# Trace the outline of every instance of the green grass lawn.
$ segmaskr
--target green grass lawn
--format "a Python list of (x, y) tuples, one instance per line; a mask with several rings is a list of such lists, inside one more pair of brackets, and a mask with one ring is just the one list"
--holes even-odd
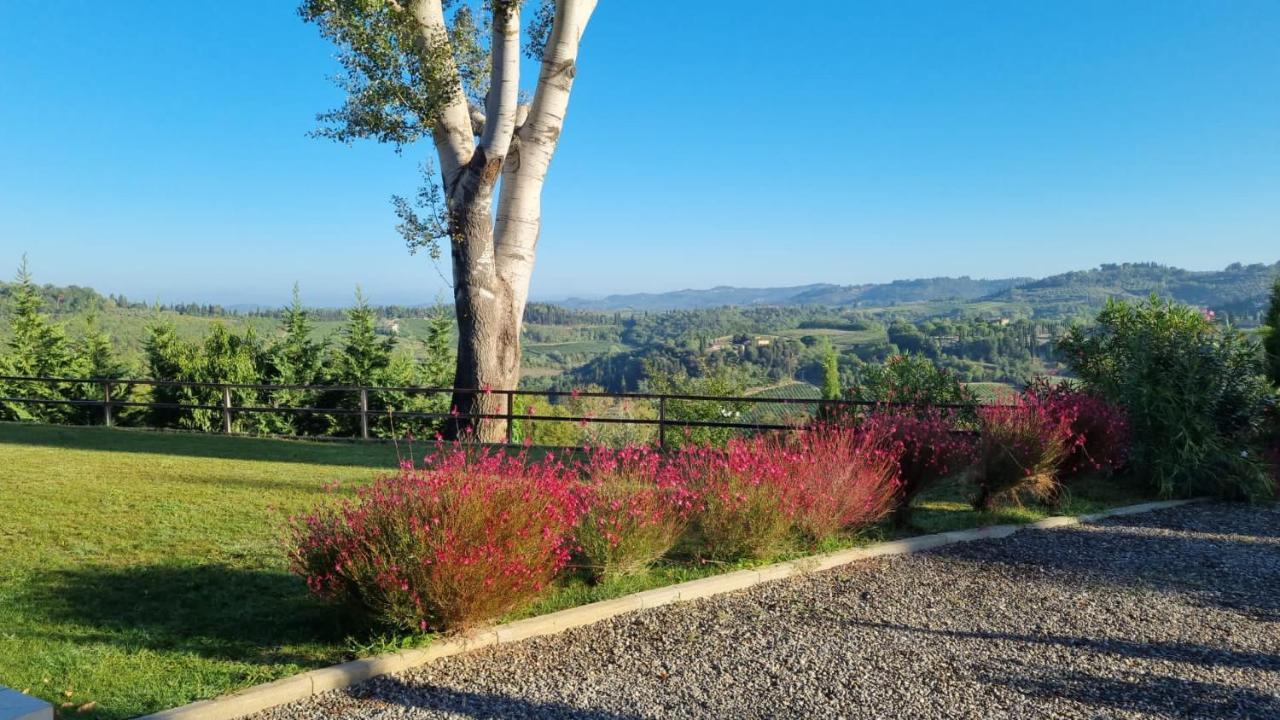
[[(69, 707), (68, 717), (125, 718), (182, 704), (386, 648), (423, 642), (422, 638), (387, 637), (360, 626), (308, 595), (302, 582), (287, 573), (279, 536), (283, 517), (323, 500), (326, 484), (337, 482), (349, 489), (396, 465), (398, 449), (392, 445), (308, 442), (0, 423), (0, 683)], [(517, 616), (557, 609), (737, 568), (744, 565), (665, 565), (641, 576), (595, 586), (571, 577)], [(916, 515), (922, 533), (997, 523), (1031, 521), (1053, 513), (1039, 507), (975, 514), (965, 502), (965, 488), (948, 482), (925, 497)], [(1072, 514), (1135, 501), (1136, 495), (1115, 482), (1082, 486), (1058, 512)], [(883, 526), (825, 549), (897, 536)], [(778, 559), (799, 555), (801, 548), (781, 548)], [(95, 701), (94, 709), (78, 714), (73, 708)]]
[(343, 659), (343, 631), (329, 609), (309, 598), (302, 583), (287, 574), (278, 538), (281, 517), (320, 501), (325, 483), (367, 483), (379, 469), (396, 467), (395, 446), (297, 442), (112, 430), (0, 424), (0, 682), (59, 703), (98, 702), (98, 711), (80, 716), (120, 718), (177, 705)]

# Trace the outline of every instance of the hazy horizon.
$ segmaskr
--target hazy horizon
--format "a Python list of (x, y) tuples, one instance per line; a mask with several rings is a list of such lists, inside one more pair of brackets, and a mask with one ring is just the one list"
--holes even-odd
[[(162, 296), (150, 297), (130, 290), (106, 287), (83, 281), (54, 281), (45, 277), (29, 256), (29, 263), (34, 279), (39, 285), (76, 286), (91, 288), (104, 295), (122, 295), (133, 301), (167, 304), (195, 303), (220, 305), (226, 308), (245, 307), (283, 307), (291, 301), (292, 282), (278, 291), (264, 287), (260, 296)], [(596, 300), (615, 295), (660, 295), (669, 293), (705, 291), (720, 288), (731, 288), (747, 290), (798, 287), (816, 285), (859, 286), (944, 277), (958, 278), (966, 275), (922, 275), (877, 281), (814, 280), (809, 282), (761, 285), (726, 283), (712, 283), (695, 287), (671, 287), (655, 289), (621, 290), (616, 292), (588, 293), (532, 294), (531, 302), (554, 303), (575, 300)], [(339, 308), (349, 306), (354, 298), (356, 284), (352, 283), (347, 289), (330, 294), (321, 294), (300, 284), (300, 294), (305, 306), (319, 308)], [(428, 306), (439, 301), (449, 304), (453, 299), (447, 294), (439, 294), (426, 299), (411, 297), (385, 297), (366, 288), (364, 292), (371, 305)], [(1156, 260), (1127, 260), (1117, 264), (1153, 263), (1195, 272), (1220, 271), (1236, 263), (1246, 266), (1259, 263), (1269, 265), (1280, 262), (1280, 254), (1274, 257), (1255, 260), (1231, 260), (1212, 267), (1186, 267)], [(998, 280), (1024, 277), (1038, 279), (1068, 272), (1091, 270), (1110, 263), (1096, 263), (1087, 267), (1071, 267), (1043, 275), (1017, 274), (1002, 276), (966, 276), (976, 280)], [(15, 269), (20, 259), (14, 263)]]

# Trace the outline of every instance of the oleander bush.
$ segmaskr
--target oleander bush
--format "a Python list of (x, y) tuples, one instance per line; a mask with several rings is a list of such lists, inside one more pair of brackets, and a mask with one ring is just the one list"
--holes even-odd
[(1058, 488), (1058, 473), (1061, 465), (1070, 456), (1073, 437), (1071, 426), (1074, 419), (1055, 410), (1031, 397), (1023, 397), (1013, 404), (984, 406), (978, 410), (981, 431), (975, 467), (975, 481), (979, 490), (973, 505), (978, 509), (990, 509), (1004, 501), (1018, 502), (1024, 495), (1040, 500), (1051, 500), (1056, 496)]
[(500, 615), (532, 600), (550, 583), (570, 559), (570, 535), (579, 515), (579, 499), (573, 475), (557, 462), (529, 463), (524, 457), (460, 446), (438, 452), (433, 461), (421, 468), (404, 465), (399, 472), (359, 490), (356, 497), (293, 519), (290, 525), (291, 565), (313, 592), (324, 597), (354, 603), (388, 625), (416, 631), (464, 628)]
[(574, 532), (581, 566), (600, 580), (631, 574), (645, 570), (669, 551), (684, 532), (694, 509), (694, 495), (687, 486), (684, 476), (657, 451), (647, 445), (614, 450), (595, 448), (577, 466), (583, 479), (583, 511)]
[(1274, 485), (1258, 452), (1265, 429), (1265, 417), (1271, 398), (1264, 375), (1264, 353), (1256, 341), (1231, 328), (1215, 323), (1208, 313), (1153, 297), (1140, 304), (1109, 302), (1092, 327), (1074, 327), (1060, 343), (1060, 351), (1086, 387), (1124, 409), (1132, 432), (1132, 469), (1161, 496), (1192, 496), (1208, 492), (1230, 497), (1260, 499), (1274, 496)]

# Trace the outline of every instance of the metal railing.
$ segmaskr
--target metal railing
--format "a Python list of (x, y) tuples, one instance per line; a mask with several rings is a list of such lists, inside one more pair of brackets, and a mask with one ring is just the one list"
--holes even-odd
[[(713, 402), (729, 405), (807, 406), (816, 408), (814, 417), (827, 408), (837, 411), (860, 407), (910, 407), (914, 404), (850, 400), (762, 397), (573, 391), (374, 386), (250, 384), (137, 379), (63, 378), (0, 375), (0, 382), (25, 383), (55, 387), (62, 385), (93, 386), (101, 390), (101, 398), (80, 399), (0, 396), (0, 403), (98, 407), (103, 426), (114, 426), (118, 409), (135, 408), (182, 411), (199, 410), (221, 413), (223, 433), (234, 434), (235, 414), (270, 413), (359, 417), (360, 439), (371, 440), (370, 419), (387, 414), (395, 418), (435, 421), (500, 420), (506, 422), (506, 443), (512, 444), (516, 421), (638, 425), (657, 427), (657, 445), (665, 447), (669, 428), (703, 428), (767, 431), (796, 429), (796, 423), (742, 422), (727, 416), (725, 421), (669, 417), (670, 403)], [(568, 398), (602, 398), (619, 401), (648, 401), (656, 403), (656, 418), (581, 415), (575, 416), (515, 413), (516, 397), (541, 397), (551, 403)], [(371, 408), (370, 394), (390, 392), (425, 395), (480, 395), (504, 397), (505, 412), (444, 413)], [(356, 393), (358, 407), (303, 407), (280, 405), (233, 405), (233, 391), (241, 390), (262, 393), (293, 391), (316, 393)], [(162, 388), (197, 388), (219, 390), (220, 400), (217, 404), (126, 400), (137, 387)], [(956, 410), (971, 409), (974, 404), (946, 403), (928, 405), (932, 408)]]

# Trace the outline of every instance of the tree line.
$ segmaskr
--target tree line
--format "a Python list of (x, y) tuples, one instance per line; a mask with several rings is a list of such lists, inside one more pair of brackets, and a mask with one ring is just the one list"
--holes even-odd
[[(296, 285), (291, 304), (280, 311), (280, 325), (274, 337), (262, 338), (251, 326), (241, 329), (216, 321), (202, 339), (182, 337), (173, 321), (158, 313), (148, 326), (140, 372), (150, 380), (243, 385), (314, 386), (309, 389), (286, 387), (272, 389), (230, 388), (231, 406), (262, 409), (296, 407), (339, 411), (330, 413), (240, 412), (233, 414), (233, 430), (240, 432), (348, 436), (360, 433), (360, 394), (342, 387), (451, 387), (454, 360), (452, 348), (453, 322), (446, 309), (430, 315), (423, 348), (416, 356), (395, 337), (377, 332), (378, 314), (358, 289), (354, 306), (345, 311), (343, 325), (332, 339), (316, 340), (313, 311), (302, 306)], [(101, 327), (96, 312), (89, 312), (78, 340), (69, 339), (66, 326), (49, 317), (46, 296), (34, 282), (24, 259), (6, 298), (9, 332), (0, 361), (0, 374), (7, 376), (113, 380), (126, 380), (138, 371), (117, 355), (110, 334)], [(154, 407), (121, 406), (115, 418), (116, 423), (210, 431), (222, 428), (223, 389), (215, 387), (119, 383), (112, 383), (112, 401), (154, 403)], [(105, 400), (104, 383), (44, 383), (0, 379), (0, 419), (90, 424), (104, 420), (101, 406), (76, 402)], [(448, 413), (448, 395), (391, 390), (367, 394), (372, 434), (386, 437), (433, 430), (439, 423), (395, 417), (400, 413)], [(22, 398), (40, 398), (48, 403), (15, 402)]]

